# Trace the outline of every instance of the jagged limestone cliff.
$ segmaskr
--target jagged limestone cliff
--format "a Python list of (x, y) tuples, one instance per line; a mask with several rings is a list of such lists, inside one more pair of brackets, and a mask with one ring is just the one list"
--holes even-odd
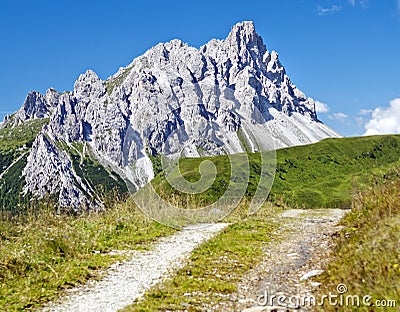
[[(138, 189), (154, 177), (151, 155), (161, 154), (168, 155), (179, 153), (186, 156), (211, 155), (242, 152), (246, 149), (255, 150), (311, 143), (327, 137), (335, 137), (339, 135), (317, 120), (313, 99), (306, 97), (290, 80), (275, 51), (269, 52), (250, 21), (234, 25), (226, 40), (212, 40), (198, 49), (191, 47), (178, 40), (158, 44), (104, 82), (90, 69), (78, 78), (72, 92), (61, 94), (50, 88), (44, 96), (36, 92), (29, 93), (21, 109), (3, 123), (2, 127), (13, 127), (33, 119), (50, 118), (33, 142), (22, 176), (25, 181), (23, 191), (40, 198), (49, 194), (57, 196), (60, 205), (76, 210), (98, 208), (102, 205), (92, 182), (82, 176), (81, 170), (72, 161), (73, 150), (83, 159), (88, 155), (115, 180), (116, 173)], [(269, 131), (263, 131), (256, 125), (261, 123), (268, 126)], [(267, 142), (261, 147), (260, 142)]]

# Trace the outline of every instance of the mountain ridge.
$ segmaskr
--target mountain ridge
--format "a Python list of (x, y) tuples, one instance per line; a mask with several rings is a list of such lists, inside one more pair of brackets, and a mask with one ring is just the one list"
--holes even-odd
[(81, 158), (92, 157), (112, 175), (117, 174), (137, 189), (149, 182), (155, 176), (151, 156), (160, 154), (167, 155), (178, 154), (191, 157), (237, 153), (244, 152), (246, 144), (252, 151), (312, 143), (327, 137), (340, 136), (317, 119), (314, 100), (306, 97), (290, 80), (275, 51), (269, 52), (262, 39), (257, 33), (252, 21), (235, 24), (225, 40), (213, 39), (198, 49), (191, 47), (177, 39), (154, 46), (105, 81), (101, 80), (93, 70), (88, 70), (77, 79), (71, 92), (60, 93), (50, 88), (44, 96), (37, 92), (30, 92), (20, 110), (5, 120), (1, 127), (12, 127), (20, 125), (29, 120), (49, 118), (33, 143), (22, 176), (25, 180), (24, 193), (40, 198), (50, 195), (56, 195), (61, 206), (77, 211), (84, 209), (101, 209), (102, 205), (92, 185), (78, 174), (71, 157), (71, 146), (78, 144), (82, 149)]

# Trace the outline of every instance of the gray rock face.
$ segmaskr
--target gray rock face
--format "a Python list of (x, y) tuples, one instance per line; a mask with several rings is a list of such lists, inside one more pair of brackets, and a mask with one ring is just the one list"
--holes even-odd
[[(311, 143), (327, 137), (340, 136), (317, 120), (313, 99), (307, 97), (291, 82), (275, 51), (269, 52), (250, 21), (235, 25), (225, 40), (212, 40), (197, 50), (178, 40), (158, 44), (104, 82), (92, 71), (88, 71), (78, 78), (71, 93), (60, 94), (51, 89), (43, 96), (36, 92), (30, 93), (23, 106), (14, 119), (20, 122), (29, 119), (49, 116), (50, 120), (35, 141), (24, 172), (27, 181), (26, 190), (40, 196), (47, 193), (59, 195), (61, 205), (77, 208), (90, 205), (88, 198), (79, 187), (79, 177), (73, 172), (68, 154), (57, 149), (55, 142), (86, 142), (97, 159), (111, 168), (139, 188), (148, 182), (154, 177), (152, 164), (149, 155), (158, 153), (168, 155), (179, 153), (186, 156), (215, 155), (226, 153), (236, 153), (244, 151), (243, 138), (239, 138), (238, 131), (253, 134), (245, 136), (253, 150), (257, 150), (254, 137), (259, 141), (273, 135), (275, 144), (264, 148), (272, 148)], [(252, 130), (250, 124), (266, 123), (271, 130), (270, 134)]]
[(41, 118), (45, 118), (49, 117), (53, 109), (57, 106), (59, 93), (53, 89), (49, 89), (44, 96), (37, 91), (33, 91), (29, 92), (21, 109), (16, 112), (13, 116), (7, 116), (2, 126), (7, 124), (13, 126), (21, 125), (24, 121)]
[(58, 148), (42, 133), (40, 133), (33, 144), (28, 160), (27, 165), (24, 169), (23, 174), (25, 176), (26, 184), (25, 192), (30, 192), (38, 197), (39, 199), (48, 194), (57, 194), (60, 206), (65, 207), (71, 210), (94, 209), (102, 206), (99, 202), (91, 202), (87, 195), (92, 195), (90, 190), (88, 190), (77, 175), (73, 171), (71, 162), (66, 152)]

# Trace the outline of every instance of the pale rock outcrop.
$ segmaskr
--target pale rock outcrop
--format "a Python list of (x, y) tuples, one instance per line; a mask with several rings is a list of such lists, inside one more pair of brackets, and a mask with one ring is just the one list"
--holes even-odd
[(26, 183), (25, 192), (29, 192), (40, 199), (49, 194), (57, 195), (60, 206), (65, 207), (73, 211), (78, 211), (90, 209), (98, 209), (102, 207), (101, 203), (95, 199), (93, 194), (86, 187), (78, 176), (73, 171), (72, 165), (67, 153), (57, 147), (47, 138), (45, 134), (40, 133), (33, 144), (32, 148), (27, 160), (27, 165), (24, 169), (23, 173)]

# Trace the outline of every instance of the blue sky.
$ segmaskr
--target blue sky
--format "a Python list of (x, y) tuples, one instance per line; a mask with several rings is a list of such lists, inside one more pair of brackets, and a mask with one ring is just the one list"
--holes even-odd
[(71, 90), (77, 77), (88, 69), (92, 69), (104, 80), (155, 44), (178, 38), (197, 48), (212, 38), (225, 38), (234, 23), (245, 20), (253, 20), (257, 31), (263, 38), (269, 50), (276, 50), (291, 79), (306, 95), (319, 101), (320, 119), (339, 132), (348, 136), (386, 132), (400, 132), (400, 0), (293, 0), (269, 1), (265, 0), (241, 1), (101, 1), (11, 1), (1, 0), (0, 5), (0, 25), (1, 37), (0, 60), (1, 75), (0, 82), (0, 118), (18, 109), (31, 89), (43, 92), (51, 86), (60, 91)]

